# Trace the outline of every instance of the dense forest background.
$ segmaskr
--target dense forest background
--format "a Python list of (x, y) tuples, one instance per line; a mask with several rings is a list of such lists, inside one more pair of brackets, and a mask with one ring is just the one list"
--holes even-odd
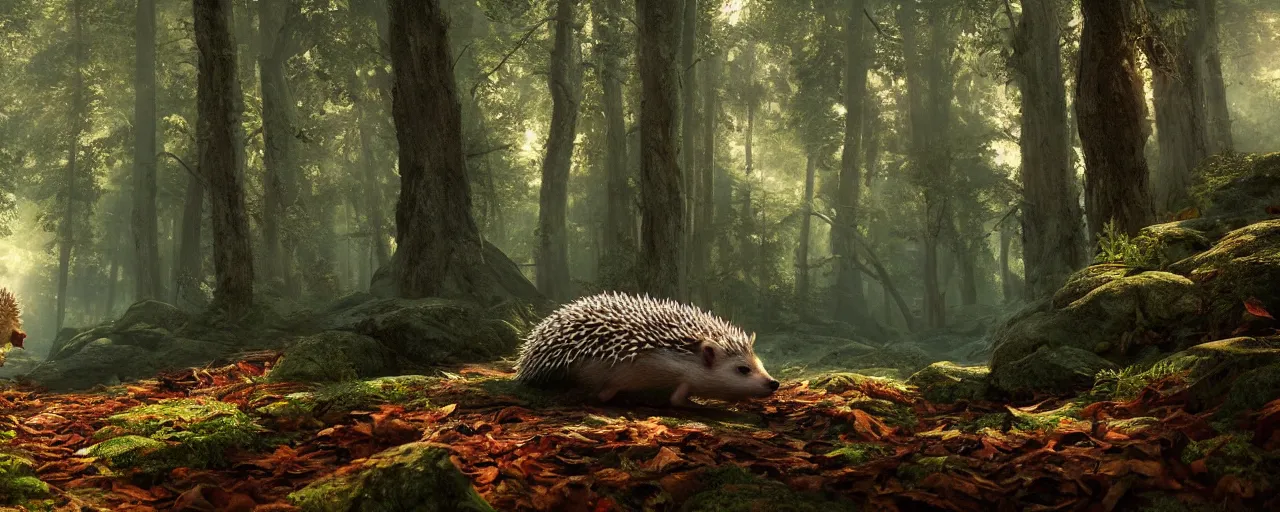
[[(1280, 147), (1280, 7), (1274, 0), (1109, 1), (1007, 0), (575, 1), (443, 0), (471, 214), (481, 239), (504, 252), (547, 299), (561, 301), (602, 289), (646, 291), (687, 299), (756, 330), (803, 322), (845, 322), (868, 337), (929, 329), (1053, 292), (1070, 272), (1094, 261), (1098, 235), (1109, 221), (1124, 233), (1186, 212), (1190, 170), (1219, 152), (1266, 152)], [(114, 319), (135, 300), (157, 299), (197, 312), (215, 299), (215, 258), (252, 257), (253, 294), (305, 308), (369, 289), (396, 251), (405, 125), (426, 134), (449, 117), (437, 88), (415, 88), (393, 114), (394, 87), (393, 55), (435, 25), (395, 18), (382, 0), (234, 0), (228, 26), (235, 52), (219, 93), (234, 130), (220, 135), (234, 152), (199, 155), (197, 102), (198, 76), (198, 26), (191, 2), (172, 0), (0, 0), (0, 281), (22, 301), (30, 351), (45, 352), (59, 329)], [(236, 231), (236, 217), (246, 220), (251, 249), (214, 250), (220, 231)], [(426, 140), (414, 162), (440, 162), (448, 141)], [(656, 100), (665, 117), (641, 119), (642, 104)], [(643, 167), (677, 170), (655, 182)], [(654, 268), (680, 269), (668, 278), (653, 275)], [(439, 225), (470, 222), (453, 214)], [(429, 246), (400, 257), (426, 257)], [(652, 225), (673, 228), (655, 238)]]

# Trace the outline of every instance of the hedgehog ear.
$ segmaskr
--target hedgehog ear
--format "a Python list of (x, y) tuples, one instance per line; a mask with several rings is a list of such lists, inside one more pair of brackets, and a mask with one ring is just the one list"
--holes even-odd
[(716, 356), (714, 347), (710, 344), (704, 343), (701, 347), (701, 353), (703, 364), (708, 368), (714, 367)]
[(756, 340), (756, 332), (755, 334), (754, 332), (750, 334), (749, 339), (748, 345), (753, 347)]

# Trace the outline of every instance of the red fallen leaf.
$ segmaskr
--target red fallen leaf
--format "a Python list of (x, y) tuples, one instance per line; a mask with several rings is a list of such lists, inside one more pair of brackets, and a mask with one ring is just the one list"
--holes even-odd
[(681, 503), (702, 489), (704, 485), (700, 478), (705, 471), (700, 470), (675, 473), (662, 477), (659, 481), (659, 486), (670, 495), (676, 503)]
[[(151, 502), (156, 501), (164, 496), (157, 496), (152, 492), (130, 484), (118, 481), (112, 481), (112, 492), (123, 495), (142, 502)], [(162, 488), (156, 488), (165, 494), (169, 493)]]
[(593, 509), (593, 512), (609, 512), (618, 508), (616, 504), (611, 498), (605, 497), (597, 501), (596, 505)]
[(1263, 406), (1258, 415), (1257, 423), (1254, 434), (1254, 443), (1264, 446), (1274, 437), (1280, 434), (1280, 398), (1270, 402)]
[(594, 472), (592, 476), (596, 482), (609, 486), (620, 487), (627, 483), (631, 478), (629, 473), (613, 468), (606, 468)]
[(1255, 316), (1262, 318), (1275, 319), (1266, 309), (1259, 299), (1251, 297), (1244, 302), (1244, 306), (1249, 313)]
[(1189, 470), (1190, 470), (1192, 474), (1205, 474), (1208, 472), (1207, 465), (1207, 458), (1203, 458), (1192, 462), (1189, 466)]
[(474, 472), (469, 474), (474, 475), (475, 484), (485, 485), (493, 482), (498, 477), (500, 472), (498, 466), (488, 466), (479, 468)]
[(27, 336), (22, 330), (15, 329), (10, 335), (9, 343), (14, 347), (19, 348), (24, 348), (24, 341)]
[(652, 459), (644, 464), (644, 469), (656, 472), (663, 472), (666, 468), (683, 461), (679, 454), (670, 448), (663, 446)]
[(1265, 208), (1265, 213), (1272, 215), (1280, 215), (1280, 206), (1276, 206), (1272, 205)]

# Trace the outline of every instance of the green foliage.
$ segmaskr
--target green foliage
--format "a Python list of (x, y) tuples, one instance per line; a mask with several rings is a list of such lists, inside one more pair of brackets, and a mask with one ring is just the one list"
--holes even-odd
[(1095, 377), (1095, 383), (1090, 393), (1091, 397), (1100, 400), (1129, 400), (1137, 397), (1141, 390), (1151, 384), (1181, 373), (1172, 363), (1162, 361), (1148, 368), (1137, 365), (1128, 366), (1120, 370), (1105, 369), (1098, 372)]
[(131, 468), (150, 474), (162, 473), (177, 467), (208, 468), (226, 465), (228, 451), (235, 448), (251, 447), (262, 441), (258, 434), (263, 431), (252, 419), (233, 404), (212, 400), (172, 399), (133, 408), (108, 418), (109, 425), (96, 432), (94, 438), (104, 440), (86, 449), (86, 455), (102, 458), (114, 467)]
[(1155, 257), (1150, 246), (1136, 243), (1128, 234), (1119, 229), (1113, 219), (1104, 224), (1104, 231), (1098, 234), (1098, 251), (1094, 259), (1094, 264), (1121, 264), (1133, 268), (1151, 268), (1154, 264)]
[(34, 460), (16, 454), (0, 452), (0, 504), (15, 504), (44, 497), (49, 494), (49, 488), (47, 484), (35, 476)]

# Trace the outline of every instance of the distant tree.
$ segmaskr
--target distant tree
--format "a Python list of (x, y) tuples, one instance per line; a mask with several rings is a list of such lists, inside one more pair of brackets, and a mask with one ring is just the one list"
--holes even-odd
[(698, 0), (683, 0), (681, 7), (683, 12), (681, 23), (679, 55), (681, 121), (680, 119), (680, 145), (679, 149), (681, 176), (681, 190), (683, 194), (682, 231), (684, 238), (682, 242), (679, 282), (679, 293), (682, 300), (690, 300), (690, 291), (691, 269), (696, 265), (693, 261), (695, 243), (692, 239), (694, 232), (694, 217), (693, 206), (697, 188), (694, 176), (695, 172), (697, 131), (696, 124), (696, 93), (697, 67), (695, 61), (698, 45), (697, 17), (698, 7)]
[(301, 50), (297, 30), (299, 7), (296, 0), (258, 0), (259, 52), (258, 62), (262, 96), (262, 125), (264, 148), (263, 158), (265, 169), (263, 202), (264, 213), (262, 217), (264, 277), (269, 285), (280, 287), (291, 296), (296, 296), (300, 287), (292, 264), (297, 237), (284, 236), (282, 229), (289, 218), (289, 207), (297, 205), (300, 199), (302, 175), (295, 149), (298, 129), (296, 119), (296, 102), (286, 72), (285, 63)]
[(638, 65), (642, 83), (640, 118), (640, 175), (642, 230), (640, 253), (640, 277), (643, 290), (654, 296), (675, 299), (680, 296), (680, 286), (684, 207), (677, 140), (678, 128), (677, 108), (679, 104), (681, 74), (677, 64), (678, 41), (683, 22), (679, 0), (637, 0), (638, 43), (639, 47)]
[(857, 265), (856, 243), (860, 189), (860, 164), (862, 157), (864, 125), (867, 121), (863, 116), (867, 89), (866, 85), (872, 39), (868, 31), (872, 29), (864, 16), (865, 0), (851, 0), (845, 18), (844, 35), (843, 104), (846, 110), (845, 114), (844, 139), (835, 205), (836, 209), (835, 223), (832, 227), (832, 247), (836, 258), (836, 283), (832, 290), (832, 311), (834, 320), (847, 321), (862, 318), (866, 306), (861, 273)]
[(68, 287), (70, 275), (70, 266), (74, 242), (73, 229), (76, 199), (79, 194), (77, 183), (78, 169), (77, 165), (81, 146), (80, 139), (84, 130), (86, 110), (84, 75), (86, 63), (87, 43), (85, 39), (83, 25), (84, 9), (81, 0), (72, 0), (73, 42), (72, 40), (74, 66), (71, 81), (70, 127), (64, 196), (65, 208), (60, 227), (55, 332), (60, 331), (64, 325), (68, 300)]
[(1190, 172), (1209, 154), (1204, 89), (1204, 65), (1197, 65), (1199, 45), (1193, 34), (1196, 30), (1195, 11), (1185, 6), (1175, 6), (1170, 0), (1146, 0), (1147, 35), (1142, 42), (1153, 76), (1153, 101), (1159, 152), (1159, 160), (1153, 177), (1152, 194), (1156, 209), (1161, 212), (1177, 211), (1189, 205)]
[(559, 301), (571, 299), (566, 218), (569, 177), (577, 128), (578, 110), (582, 95), (582, 71), (574, 30), (573, 0), (557, 0), (554, 44), (551, 56), (548, 84), (553, 102), (553, 107), (545, 156), (543, 161), (540, 197), (537, 263), (537, 282), (539, 290), (550, 299)]
[(599, 266), (605, 286), (615, 288), (627, 281), (626, 276), (633, 272), (635, 250), (633, 205), (635, 201), (628, 167), (625, 113), (622, 91), (627, 74), (620, 64), (621, 58), (627, 53), (622, 32), (621, 0), (591, 0), (594, 40), (593, 48), (598, 59), (597, 75), (601, 86), (603, 111), (605, 122), (605, 158), (607, 190), (606, 215)]
[[(1021, 208), (1023, 255), (1026, 272), (1026, 294), (1030, 297), (1043, 297), (1056, 291), (1070, 274), (1086, 263), (1085, 246), (1078, 190), (1070, 158), (1071, 148), (1059, 42), (1058, 2), (1054, 0), (1023, 0), (1021, 17), (1015, 30), (1012, 63), (1022, 97), (1021, 135), (1019, 139), (1022, 159), (1020, 175), (1023, 193)], [(1008, 240), (1002, 230), (1001, 253), (1002, 269), (1007, 269)], [(1007, 287), (1012, 275), (1002, 270)]]
[(1194, 13), (1194, 29), (1192, 33), (1193, 50), (1195, 54), (1194, 65), (1201, 69), (1195, 74), (1201, 77), (1205, 102), (1205, 111), (1207, 126), (1205, 131), (1207, 151), (1211, 154), (1234, 150), (1230, 114), (1228, 110), (1219, 43), (1219, 25), (1217, 13), (1217, 0), (1189, 0)]
[(134, 124), (135, 131), (133, 189), (132, 225), (136, 275), (136, 300), (163, 298), (161, 278), (158, 233), (157, 190), (157, 145), (156, 141), (157, 121), (156, 76), (156, 23), (155, 0), (138, 0), (136, 12), (135, 85), (135, 101)]
[(231, 33), (232, 0), (194, 0), (194, 25), (198, 55), (198, 86), (197, 90), (199, 163), (198, 168), (207, 179), (210, 197), (214, 248), (213, 259), (216, 281), (212, 309), (224, 311), (233, 317), (247, 313), (252, 308), (254, 274), (248, 218), (245, 208), (242, 129), (241, 124), (242, 98), (237, 73), (236, 46)]
[(1120, 230), (1131, 235), (1150, 223), (1154, 217), (1145, 153), (1143, 84), (1138, 72), (1135, 50), (1130, 37), (1136, 21), (1134, 0), (1081, 0), (1083, 18), (1076, 100), (1078, 128), (1085, 159), (1085, 210), (1091, 241), (1108, 221), (1114, 221)]

